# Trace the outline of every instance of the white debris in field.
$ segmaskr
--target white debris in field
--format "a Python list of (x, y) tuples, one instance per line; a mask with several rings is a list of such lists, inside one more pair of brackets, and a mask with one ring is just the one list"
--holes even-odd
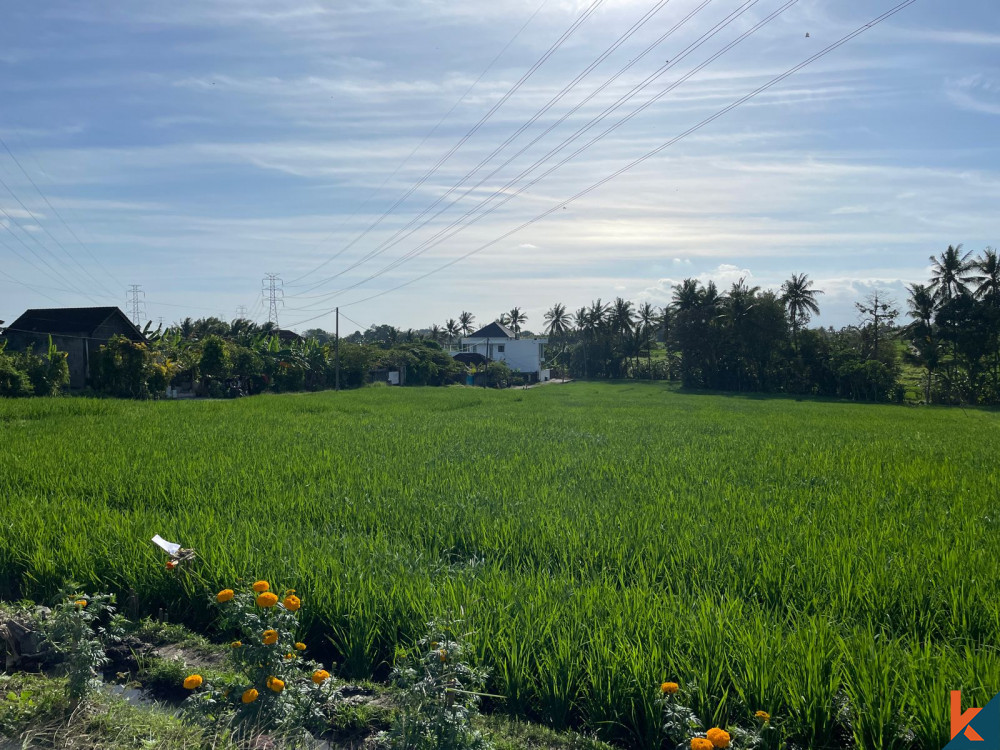
[(176, 557), (181, 549), (181, 545), (166, 540), (157, 534), (152, 538), (152, 542), (163, 550), (172, 557)]

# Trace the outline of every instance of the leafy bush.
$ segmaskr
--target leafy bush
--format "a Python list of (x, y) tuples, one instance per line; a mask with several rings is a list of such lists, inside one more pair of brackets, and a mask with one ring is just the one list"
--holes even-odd
[(0, 397), (25, 397), (33, 395), (33, 389), (31, 381), (27, 373), (18, 368), (12, 358), (4, 355), (0, 351)]
[(109, 617), (115, 612), (113, 595), (101, 594), (91, 595), (75, 593), (76, 584), (68, 583), (54, 605), (50, 616), (41, 620), (40, 625), (44, 636), (64, 659), (67, 676), (67, 695), (71, 701), (79, 701), (100, 685), (100, 670), (108, 661), (105, 651), (105, 641), (116, 640), (118, 636), (119, 620)]
[(467, 664), (469, 648), (456, 630), (457, 621), (435, 621), (429, 624), (429, 633), (418, 642), (415, 654), (401, 663), (393, 672), (395, 682), (405, 690), (402, 709), (397, 715), (390, 730), (379, 738), (388, 747), (406, 750), (484, 750), (490, 746), (473, 722), (478, 715), (478, 705), (487, 674)]

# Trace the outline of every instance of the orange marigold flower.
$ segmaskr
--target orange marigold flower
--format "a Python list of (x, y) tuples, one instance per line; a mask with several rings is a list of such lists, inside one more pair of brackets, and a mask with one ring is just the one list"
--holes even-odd
[(730, 746), (731, 737), (729, 733), (719, 728), (711, 728), (706, 733), (707, 738), (709, 739), (713, 747), (721, 750)]
[(278, 634), (276, 630), (270, 629), (263, 632), (263, 643), (266, 645), (272, 645), (277, 642), (278, 638)]
[(251, 703), (257, 700), (259, 694), (257, 690), (253, 688), (251, 688), (243, 692), (241, 699), (242, 703), (247, 704)]
[(318, 685), (330, 678), (330, 672), (321, 669), (314, 672), (311, 677), (312, 682)]
[(265, 580), (259, 580), (253, 584), (252, 588), (254, 592), (259, 593), (265, 592), (269, 590), (269, 583)]
[(755, 717), (760, 720), (766, 723), (766, 722), (770, 721), (771, 716), (768, 712), (761, 710), (755, 711)]
[(239, 648), (243, 645), (241, 641), (237, 640), (231, 643), (231, 648)]
[(665, 682), (660, 685), (661, 693), (666, 694), (674, 694), (678, 692), (679, 688), (678, 683), (674, 682)]
[(703, 738), (692, 738), (690, 745), (691, 750), (713, 750), (713, 744), (710, 740)]
[(85, 608), (88, 604), (87, 600), (83, 599), (78, 599), (80, 600), (75, 601), (75, 605), (81, 608)]
[(307, 647), (305, 643), (300, 642), (296, 642), (293, 647), (297, 650), (302, 651), (306, 650)]
[(192, 674), (185, 678), (183, 682), (183, 686), (185, 689), (192, 690), (196, 689), (203, 684), (203, 677), (197, 674)]
[(272, 607), (278, 602), (278, 597), (272, 593), (268, 592), (260, 594), (256, 598), (256, 604), (261, 607), (266, 608)]
[(290, 652), (286, 654), (284, 658), (287, 659), (291, 659), (295, 658), (295, 654), (291, 652)]
[(283, 691), (285, 684), (283, 680), (273, 677), (268, 677), (266, 684), (267, 688), (274, 692), (279, 693)]
[(286, 609), (292, 612), (298, 611), (301, 606), (301, 600), (293, 594), (290, 594), (283, 599), (283, 604)]
[(224, 589), (219, 591), (216, 597), (217, 601), (221, 603), (227, 602), (233, 599), (234, 595), (234, 591), (231, 589)]
[(446, 650), (442, 649), (439, 652), (439, 658), (442, 663), (446, 661), (447, 659), (447, 654)]

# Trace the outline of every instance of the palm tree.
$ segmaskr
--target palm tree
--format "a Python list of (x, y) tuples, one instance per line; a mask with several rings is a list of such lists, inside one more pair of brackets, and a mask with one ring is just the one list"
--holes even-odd
[(440, 343), (442, 336), (442, 330), (437, 324), (433, 324), (430, 329), (429, 333), (429, 337), (436, 343)]
[(549, 335), (555, 337), (561, 336), (566, 333), (569, 328), (571, 320), (564, 304), (560, 303), (555, 303), (551, 309), (544, 314), (544, 318), (546, 321), (545, 332)]
[(666, 375), (668, 382), (672, 377), (672, 373), (671, 362), (672, 364), (671, 342), (673, 329), (674, 315), (672, 308), (669, 305), (662, 308), (659, 320), (664, 342)]
[(658, 320), (655, 308), (650, 302), (646, 301), (639, 306), (637, 312), (639, 324), (639, 328), (644, 337), (644, 341), (647, 352), (647, 362), (649, 369), (650, 380), (653, 380), (652, 356), (651, 358), (652, 346), (651, 334)]
[(789, 315), (792, 328), (793, 342), (797, 343), (797, 336), (799, 328), (808, 323), (812, 314), (819, 314), (819, 308), (816, 298), (816, 294), (824, 294), (821, 290), (812, 290), (813, 281), (809, 280), (806, 274), (793, 274), (791, 278), (783, 283), (781, 290), (781, 299)]
[(506, 314), (508, 322), (507, 324), (511, 327), (515, 334), (515, 337), (519, 337), (521, 326), (528, 319), (526, 314), (518, 307), (513, 307), (510, 312)]
[(982, 256), (971, 263), (970, 269), (976, 275), (971, 275), (969, 280), (977, 285), (974, 291), (976, 298), (986, 301), (993, 307), (1000, 307), (1000, 258), (997, 251), (990, 247), (986, 247)]
[(607, 320), (609, 309), (609, 305), (603, 303), (599, 297), (596, 301), (592, 301), (591, 305), (588, 311), (588, 324), (587, 328), (591, 331), (595, 331), (604, 325)]
[(633, 308), (633, 303), (618, 296), (612, 304), (610, 314), (612, 326), (620, 335), (633, 331), (635, 315)]
[(972, 265), (969, 260), (971, 251), (961, 255), (962, 244), (955, 246), (950, 245), (939, 258), (933, 256), (929, 258), (931, 266), (930, 288), (938, 302), (947, 301), (960, 294), (967, 292), (967, 284), (973, 280), (969, 272)]
[(940, 344), (933, 323), (935, 308), (934, 294), (928, 286), (917, 284), (909, 286), (908, 315), (915, 320), (906, 328), (910, 341), (920, 362), (926, 370), (926, 378), (924, 388), (926, 403), (931, 403), (931, 389), (933, 373), (940, 360)]
[(446, 321), (444, 330), (449, 339), (449, 344), (453, 345), (455, 339), (461, 331), (459, 322), (454, 319), (450, 319)]
[[(996, 311), (1000, 308), (1000, 259), (995, 249), (988, 247), (984, 250), (982, 258), (977, 258), (972, 264), (974, 274), (970, 280), (977, 285), (974, 293), (976, 297), (993, 309), (994, 321), (997, 321)], [(994, 363), (993, 370), (994, 386), (1000, 383), (1000, 333), (996, 328), (998, 322), (994, 322), (994, 349), (993, 353)]]
[(698, 306), (702, 298), (702, 295), (698, 287), (698, 282), (694, 279), (689, 278), (682, 281), (680, 285), (674, 287), (672, 294), (672, 301), (677, 310), (682, 311), (691, 310)]
[(588, 373), (588, 352), (587, 339), (589, 335), (590, 319), (589, 310), (585, 307), (581, 307), (574, 313), (573, 320), (573, 324), (583, 345), (584, 363), (584, 377), (586, 380)]
[(609, 323), (613, 332), (618, 338), (619, 350), (628, 362), (628, 353), (627, 338), (634, 332), (634, 316), (633, 303), (618, 296), (614, 301), (611, 306)]
[(471, 313), (466, 311), (462, 311), (458, 319), (461, 330), (464, 336), (469, 336), (473, 329), (475, 321), (475, 316)]

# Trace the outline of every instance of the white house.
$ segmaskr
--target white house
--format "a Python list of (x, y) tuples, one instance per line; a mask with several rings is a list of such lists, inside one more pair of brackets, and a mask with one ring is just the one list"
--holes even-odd
[(535, 376), (539, 381), (548, 381), (550, 375), (549, 370), (542, 368), (546, 338), (529, 338), (519, 339), (511, 329), (497, 322), (493, 322), (470, 335), (461, 339), (461, 352), (479, 354), (493, 361), (503, 361), (513, 371)]

